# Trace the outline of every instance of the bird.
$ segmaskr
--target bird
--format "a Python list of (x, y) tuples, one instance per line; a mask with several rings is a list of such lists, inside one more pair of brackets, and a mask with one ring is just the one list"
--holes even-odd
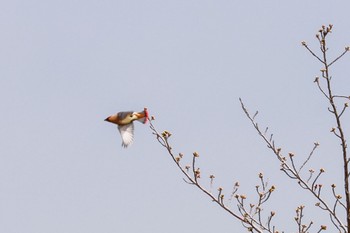
[(128, 111), (119, 112), (106, 118), (107, 119), (103, 120), (118, 125), (118, 129), (120, 133), (122, 140), (122, 147), (126, 148), (133, 143), (134, 135), (134, 126), (133, 122), (136, 120), (141, 122), (144, 124), (148, 123), (147, 122), (149, 117), (147, 108), (144, 108), (144, 111), (140, 112)]

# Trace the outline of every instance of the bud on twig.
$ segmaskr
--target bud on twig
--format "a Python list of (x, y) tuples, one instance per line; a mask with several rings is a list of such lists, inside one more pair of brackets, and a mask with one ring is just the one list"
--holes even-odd
[(224, 198), (224, 194), (221, 194), (220, 196), (221, 202), (222, 202)]
[(200, 168), (198, 168), (195, 170), (195, 174), (196, 178), (200, 178)]
[(171, 133), (166, 130), (162, 132), (162, 136), (165, 138), (167, 138), (171, 136)]

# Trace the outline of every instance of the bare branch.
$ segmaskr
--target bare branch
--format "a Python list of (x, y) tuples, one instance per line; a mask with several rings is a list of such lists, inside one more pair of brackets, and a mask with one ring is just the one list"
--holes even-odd
[(322, 59), (317, 56), (308, 46), (303, 40), (302, 44), (312, 55), (322, 63), (323, 63)]
[(302, 169), (307, 163), (310, 159), (316, 149), (319, 145), (319, 144), (320, 143), (316, 142), (315, 141), (314, 146), (310, 153), (308, 157), (299, 169), (299, 173)]
[(337, 61), (346, 54), (349, 50), (346, 48), (348, 47), (346, 47), (344, 52), (331, 62), (329, 63), (328, 67), (329, 67)]

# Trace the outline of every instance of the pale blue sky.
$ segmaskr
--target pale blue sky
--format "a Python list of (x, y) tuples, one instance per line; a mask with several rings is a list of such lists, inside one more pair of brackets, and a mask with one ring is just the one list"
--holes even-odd
[[(155, 124), (159, 130), (168, 130), (173, 133), (171, 141), (175, 151), (190, 156), (194, 150), (201, 154), (199, 163), (204, 177), (214, 173), (225, 190), (230, 191), (235, 180), (241, 182), (241, 192), (252, 198), (258, 172), (262, 171), (277, 188), (272, 204), (278, 215), (278, 228), (290, 233), (295, 229), (292, 219), (295, 207), (310, 200), (306, 192), (300, 192), (296, 184), (286, 178), (279, 170), (279, 165), (254, 131), (240, 108), (238, 98), (242, 97), (251, 111), (260, 110), (259, 124), (270, 126), (284, 151), (292, 151), (301, 157), (306, 155), (317, 140), (322, 145), (313, 162), (315, 170), (323, 165), (329, 173), (324, 177), (324, 184), (340, 183), (341, 174), (339, 170), (331, 167), (341, 164), (337, 154), (332, 154), (339, 143), (328, 133), (334, 122), (327, 112), (325, 102), (312, 81), (321, 67), (299, 43), (305, 39), (312, 48), (317, 49), (315, 34), (322, 24), (334, 23), (334, 32), (330, 37), (330, 55), (335, 56), (350, 44), (349, 1), (187, 1), (94, 0), (78, 1), (11, 0), (0, 2), (0, 106), (1, 110), (0, 133), (0, 232), (13, 233), (97, 233), (125, 232), (129, 233), (180, 232), (246, 232), (239, 223), (219, 208), (192, 186), (185, 184), (170, 158), (153, 137), (148, 127), (136, 122), (134, 143), (127, 151), (121, 147), (121, 140), (116, 127), (103, 121), (107, 116), (119, 111), (130, 110), (140, 111), (147, 106), (151, 114), (156, 116)], [(333, 73), (336, 90), (349, 96), (349, 56), (334, 65)], [(318, 227), (327, 215), (315, 215), (311, 201), (306, 212), (307, 219), (312, 218)]]

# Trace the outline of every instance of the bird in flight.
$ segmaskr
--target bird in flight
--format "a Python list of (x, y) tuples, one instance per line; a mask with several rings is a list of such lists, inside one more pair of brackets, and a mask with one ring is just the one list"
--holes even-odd
[(133, 121), (137, 120), (138, 121), (142, 122), (143, 124), (147, 123), (148, 117), (148, 112), (147, 108), (144, 108), (144, 111), (140, 112), (128, 111), (123, 112), (119, 112), (106, 118), (105, 121), (116, 124), (118, 125), (118, 129), (121, 135), (122, 141), (122, 146), (125, 148), (132, 144), (134, 136), (134, 126)]

